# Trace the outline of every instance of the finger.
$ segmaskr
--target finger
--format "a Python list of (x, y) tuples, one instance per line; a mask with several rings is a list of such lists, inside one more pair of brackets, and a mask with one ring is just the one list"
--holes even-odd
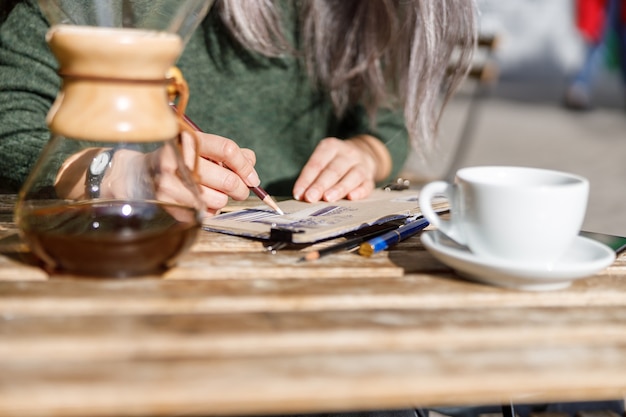
[[(360, 167), (356, 166), (346, 173), (343, 177), (339, 179), (323, 193), (323, 199), (330, 202), (339, 200), (345, 197), (350, 193), (362, 186), (366, 184), (372, 184), (373, 189), (373, 181), (367, 178), (364, 170)], [(367, 186), (363, 189), (366, 190)]]
[(344, 197), (351, 190), (359, 185), (368, 178), (367, 173), (364, 168), (356, 163), (357, 159), (348, 155), (348, 157), (340, 156), (331, 161), (304, 193), (304, 201), (314, 202), (323, 199), (329, 201), (335, 201)]
[(201, 156), (203, 157), (225, 165), (243, 179), (247, 186), (259, 186), (260, 180), (255, 170), (251, 159), (257, 160), (251, 157), (252, 151), (248, 149), (244, 151), (235, 142), (230, 139), (215, 135), (201, 133), (200, 149), (199, 150)]
[(209, 214), (215, 214), (224, 207), (228, 204), (228, 196), (209, 187), (201, 186), (200, 189), (200, 196), (203, 202), (205, 203), (207, 212)]
[(363, 199), (367, 197), (371, 194), (375, 187), (375, 182), (370, 180), (363, 183), (351, 191), (345, 197), (350, 200), (358, 200)]
[[(187, 188), (183, 186), (181, 180), (174, 175), (167, 175), (159, 181), (158, 197), (160, 201), (175, 203), (175, 204), (197, 206), (197, 201), (195, 197)], [(199, 209), (205, 210), (208, 215), (217, 213), (221, 209), (228, 203), (228, 195), (209, 187), (198, 185), (199, 195), (202, 205)]]
[[(241, 200), (247, 198), (249, 194), (248, 187), (240, 177), (230, 169), (224, 168), (220, 162), (216, 162), (217, 158), (222, 160), (223, 156), (219, 156), (211, 146), (205, 147), (199, 150), (206, 153), (197, 161), (197, 180), (204, 188), (212, 188), (222, 194), (233, 197), (234, 199)], [(251, 150), (245, 149), (241, 149), (242, 157), (252, 165), (255, 160), (255, 155)], [(199, 133), (206, 140), (215, 141), (228, 140), (218, 136)], [(187, 135), (183, 140), (183, 147), (188, 150), (193, 145), (191, 136)], [(208, 153), (214, 156), (211, 158), (207, 157)], [(219, 197), (220, 200), (225, 197)]]
[(246, 148), (243, 148), (241, 149), (244, 154), (244, 155), (251, 165), (256, 165), (256, 156), (255, 152), (250, 149)]
[[(183, 182), (183, 180), (173, 173), (164, 173), (158, 177), (156, 196), (158, 200), (163, 202), (185, 206), (195, 207), (199, 209), (204, 209), (204, 203), (202, 207), (198, 207), (198, 201), (193, 189), (188, 188)], [(189, 184), (193, 187), (197, 186), (194, 184)]]
[(340, 140), (335, 138), (326, 138), (319, 143), (302, 170), (294, 185), (293, 192), (294, 198), (298, 200), (303, 199), (306, 192), (309, 192), (309, 197), (315, 201), (319, 200), (324, 190), (320, 190), (316, 187), (311, 188), (312, 184), (316, 181), (319, 175), (326, 170), (331, 161), (335, 159), (341, 146)]
[(238, 174), (227, 168), (219, 165), (209, 160), (201, 159), (199, 164), (198, 175), (198, 180), (202, 186), (209, 188), (238, 200), (245, 200), (249, 195), (249, 189)]
[[(304, 192), (302, 198), (305, 201), (312, 202), (316, 202), (324, 198), (327, 192), (330, 191), (331, 187), (335, 186), (336, 188), (335, 194), (342, 196), (336, 198), (338, 199), (345, 196), (346, 192), (340, 184), (342, 177), (342, 171), (336, 171), (329, 167), (328, 166)], [(335, 199), (331, 192), (331, 199)]]

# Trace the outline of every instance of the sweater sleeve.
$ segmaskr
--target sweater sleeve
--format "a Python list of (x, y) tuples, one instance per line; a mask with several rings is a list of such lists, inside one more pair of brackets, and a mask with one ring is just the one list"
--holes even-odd
[(403, 115), (398, 111), (394, 111), (385, 108), (379, 110), (376, 116), (375, 124), (372, 126), (367, 117), (365, 110), (361, 106), (351, 110), (343, 119), (340, 123), (340, 135), (345, 138), (362, 134), (367, 134), (376, 137), (385, 144), (391, 156), (393, 165), (392, 170), (388, 178), (380, 183), (387, 182), (396, 177), (402, 169), (408, 154), (409, 148), (408, 132), (405, 126)]
[(60, 85), (60, 81), (57, 72), (57, 62), (46, 44), (45, 37), (48, 25), (34, 0), (26, 0), (18, 3), (0, 27), (0, 155), (0, 190), (16, 192), (25, 180), (48, 140), (49, 134), (45, 120), (47, 113), (55, 98)]

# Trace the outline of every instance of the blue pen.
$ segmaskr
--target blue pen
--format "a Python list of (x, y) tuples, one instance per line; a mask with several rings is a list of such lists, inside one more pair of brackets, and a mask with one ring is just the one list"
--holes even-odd
[(424, 218), (420, 218), (410, 222), (396, 229), (374, 238), (360, 245), (358, 253), (363, 256), (370, 256), (386, 249), (396, 243), (414, 235), (429, 225), (429, 222)]

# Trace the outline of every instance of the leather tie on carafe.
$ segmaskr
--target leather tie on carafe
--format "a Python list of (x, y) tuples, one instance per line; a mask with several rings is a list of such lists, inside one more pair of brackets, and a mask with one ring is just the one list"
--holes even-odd
[[(199, 143), (199, 138), (197, 132), (185, 120), (185, 112), (189, 97), (189, 87), (180, 70), (176, 67), (172, 67), (168, 72), (167, 77), (168, 82), (167, 89), (168, 99), (170, 103), (177, 103), (175, 107), (178, 122), (181, 133), (186, 132), (190, 134), (194, 141), (195, 153), (194, 164), (192, 174), (194, 180), (199, 186), (200, 180), (198, 170), (200, 157), (199, 152), (200, 148)], [(179, 137), (179, 146), (180, 144), (180, 135)]]

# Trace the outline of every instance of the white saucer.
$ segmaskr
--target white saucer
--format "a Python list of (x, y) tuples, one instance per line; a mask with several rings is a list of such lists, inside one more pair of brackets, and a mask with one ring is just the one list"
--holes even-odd
[(553, 264), (541, 266), (526, 266), (498, 260), (489, 260), (480, 258), (471, 252), (467, 247), (459, 245), (437, 230), (424, 232), (421, 236), (421, 241), (434, 257), (457, 271), (461, 275), (469, 279), (499, 286), (525, 290), (538, 291), (555, 290), (568, 287), (573, 280), (590, 276), (602, 270), (612, 264), (616, 256), (614, 251), (606, 245), (582, 236), (578, 236), (575, 242), (565, 255)]

